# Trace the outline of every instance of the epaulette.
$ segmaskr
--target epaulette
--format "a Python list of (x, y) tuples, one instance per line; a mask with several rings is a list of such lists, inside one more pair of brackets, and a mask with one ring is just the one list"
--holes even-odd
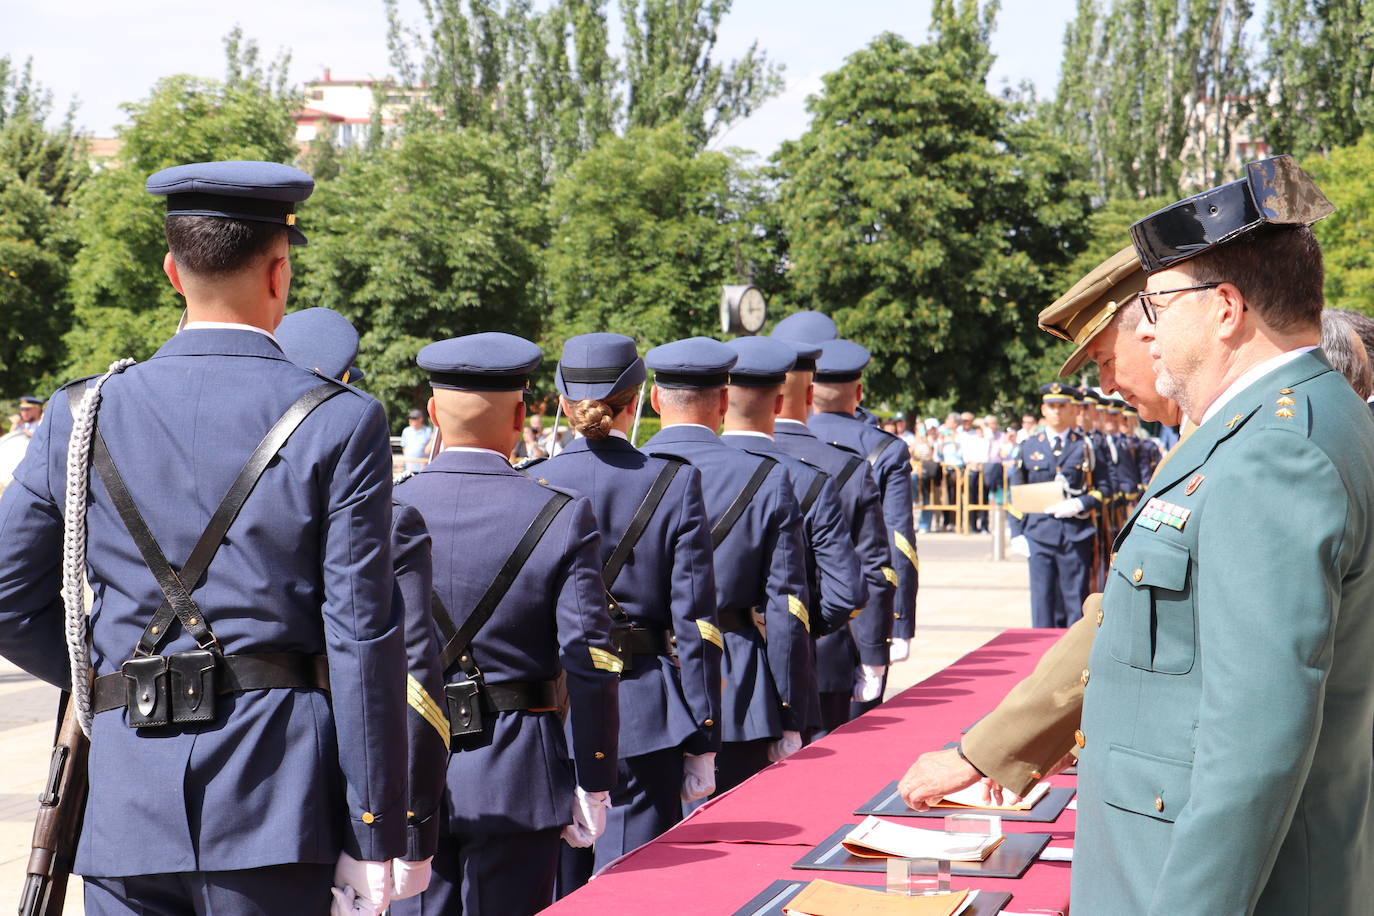
[(863, 453), (853, 447), (837, 442), (831, 441), (826, 443), (827, 444), (833, 447), (851, 454), (858, 457), (863, 457)]
[[(1263, 428), (1278, 427), (1307, 436), (1310, 431), (1311, 405), (1309, 397), (1288, 387), (1277, 389), (1272, 398), (1272, 404), (1267, 411), (1262, 405), (1257, 413)], [(1246, 421), (1232, 419), (1230, 425), (1234, 426)]]
[(690, 466), (692, 463), (689, 459), (673, 453), (655, 450), (650, 452), (645, 452), (647, 456), (679, 462)]
[(519, 461), (513, 465), (514, 469), (523, 472), (540, 463), (547, 461), (548, 457), (528, 457)]

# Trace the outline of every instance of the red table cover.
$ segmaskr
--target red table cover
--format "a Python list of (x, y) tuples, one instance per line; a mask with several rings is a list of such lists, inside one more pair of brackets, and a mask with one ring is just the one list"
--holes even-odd
[[(772, 881), (818, 878), (861, 885), (881, 886), (883, 874), (793, 870), (790, 865), (844, 823), (858, 823), (857, 808), (902, 774), (919, 753), (942, 747), (988, 711), (1030, 670), (1063, 630), (1008, 630), (943, 670), (697, 810), (692, 816), (654, 841), (626, 855), (583, 888), (542, 912), (551, 916), (618, 913), (694, 916), (733, 914)], [(1011, 892), (1011, 912), (1068, 912), (1070, 864), (1038, 861), (1018, 880), (954, 878), (955, 885)], [(1067, 810), (1053, 823), (1003, 821), (1004, 831), (1051, 833), (1051, 846), (1072, 846), (1075, 811)], [(1073, 776), (1054, 777), (1054, 785), (1075, 785)], [(939, 821), (911, 820), (912, 825), (934, 827)]]

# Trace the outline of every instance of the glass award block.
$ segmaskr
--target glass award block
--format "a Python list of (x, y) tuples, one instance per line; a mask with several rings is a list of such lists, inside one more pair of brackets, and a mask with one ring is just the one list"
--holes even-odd
[(951, 893), (950, 861), (941, 859), (911, 859), (894, 857), (887, 860), (887, 875), (886, 888), (889, 893), (916, 896)]

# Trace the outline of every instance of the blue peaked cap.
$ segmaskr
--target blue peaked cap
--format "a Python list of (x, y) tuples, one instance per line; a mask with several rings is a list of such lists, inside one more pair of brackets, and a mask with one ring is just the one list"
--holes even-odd
[(771, 336), (780, 339), (812, 343), (821, 343), (836, 339), (839, 332), (835, 323), (829, 316), (817, 311), (801, 311), (783, 318), (773, 330)]
[(350, 384), (356, 384), (362, 381), (366, 378), (366, 373), (359, 367), (355, 365), (349, 368), (345, 381)]
[(296, 225), (295, 206), (309, 197), (314, 190), (314, 180), (303, 171), (280, 163), (256, 161), (219, 161), (180, 165), (161, 170), (148, 178), (146, 185), (147, 193), (167, 198), (167, 216), (188, 215), (273, 223), (285, 225), (291, 245), (306, 245), (308, 240)]
[(736, 364), (737, 354), (731, 347), (719, 341), (705, 337), (694, 337), (676, 341), (653, 348), (645, 356), (645, 364), (655, 372), (655, 384), (662, 388), (703, 389), (726, 386), (729, 380), (729, 371)]
[(275, 332), (276, 338), (287, 358), (297, 365), (329, 378), (351, 382), (356, 380), (350, 369), (357, 355), (360, 337), (353, 325), (340, 314), (328, 308), (316, 307), (293, 312), (285, 316)]
[(737, 354), (738, 359), (730, 371), (729, 380), (730, 385), (762, 387), (781, 385), (786, 379), (786, 374), (794, 367), (797, 357), (795, 349), (787, 342), (766, 337), (741, 337), (726, 343)]
[(867, 349), (852, 341), (844, 339), (836, 339), (821, 343), (822, 352), (816, 364), (815, 380), (819, 382), (845, 382), (859, 380), (863, 370), (871, 360), (871, 355)]
[(1052, 382), (1041, 386), (1040, 391), (1043, 403), (1068, 403), (1080, 399), (1081, 395), (1077, 388), (1057, 382)]
[(485, 332), (439, 341), (426, 346), (418, 353), (417, 364), (429, 373), (431, 386), (440, 389), (483, 391), (513, 391), (528, 388), (529, 375), (542, 363), (542, 353), (537, 345), (521, 337), (500, 332)]
[(822, 352), (822, 347), (819, 343), (786, 340), (782, 341), (792, 347), (796, 356), (796, 361), (791, 371), (808, 372), (814, 372), (816, 368), (816, 362)]
[(634, 340), (626, 336), (612, 333), (591, 333), (574, 337), (565, 342), (555, 376), (557, 390), (571, 401), (586, 399), (603, 400), (642, 383), (646, 377), (645, 363), (639, 356)]

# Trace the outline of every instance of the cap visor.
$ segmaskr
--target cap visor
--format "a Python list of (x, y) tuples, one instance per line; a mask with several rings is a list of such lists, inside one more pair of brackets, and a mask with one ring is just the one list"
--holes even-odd
[(307, 237), (297, 228), (290, 225), (287, 229), (289, 244), (295, 246), (304, 246), (308, 244)]
[(1107, 321), (1084, 340), (1065, 361), (1058, 373), (1060, 377), (1066, 377), (1080, 370), (1089, 360), (1089, 356), (1087, 350), (1093, 340), (1107, 327), (1111, 325), (1112, 321)]

